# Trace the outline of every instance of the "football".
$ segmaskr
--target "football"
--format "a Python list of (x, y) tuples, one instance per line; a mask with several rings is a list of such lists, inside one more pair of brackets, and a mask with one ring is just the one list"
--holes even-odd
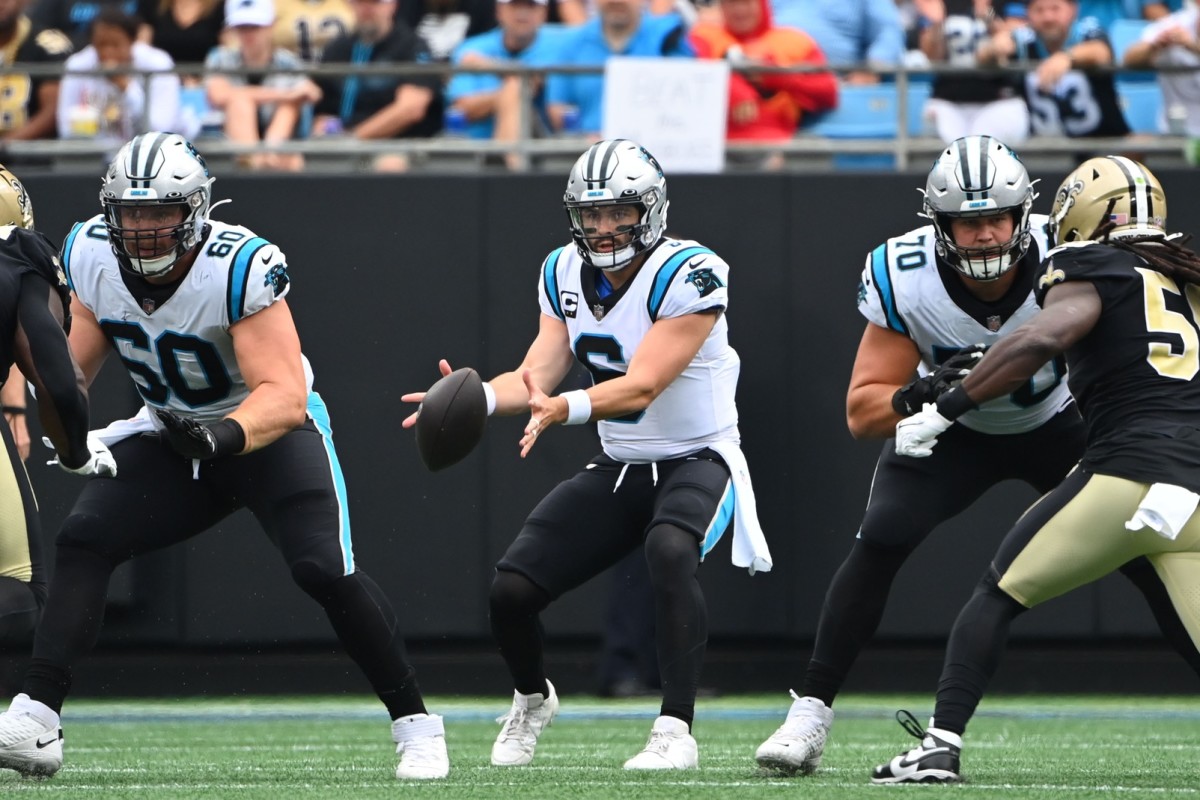
[(482, 437), (487, 416), (486, 401), (481, 378), (473, 368), (461, 368), (438, 380), (427, 392), (420, 406), (415, 426), (415, 435), (418, 451), (424, 465), (431, 471), (438, 471), (459, 462), (470, 453)]

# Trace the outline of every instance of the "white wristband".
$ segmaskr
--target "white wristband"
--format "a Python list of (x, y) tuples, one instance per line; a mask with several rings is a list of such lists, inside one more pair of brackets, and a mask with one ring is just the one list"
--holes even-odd
[(486, 411), (487, 416), (491, 416), (495, 412), (497, 400), (495, 391), (489, 382), (483, 382), (482, 386), (485, 397)]
[(576, 425), (588, 422), (591, 416), (592, 407), (590, 398), (585, 390), (573, 390), (559, 395), (568, 402), (568, 415), (563, 425)]

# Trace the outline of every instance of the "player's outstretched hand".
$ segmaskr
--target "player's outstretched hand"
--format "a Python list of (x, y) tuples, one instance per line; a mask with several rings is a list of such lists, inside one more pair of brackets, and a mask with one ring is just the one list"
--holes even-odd
[[(402, 402), (420, 404), (424, 399), (426, 391), (403, 394), (401, 398)], [(418, 404), (418, 409), (411, 414), (402, 421), (402, 428), (408, 429), (415, 425), (420, 409)], [(453, 371), (451, 367), (446, 359), (440, 359), (438, 365), (442, 378), (450, 375)]]
[(556, 412), (551, 400), (533, 381), (531, 369), (525, 369), (521, 375), (529, 394), (530, 420), (524, 430), (524, 435), (519, 443), (521, 450), (520, 455), (523, 459), (530, 451), (536, 442), (540, 434), (548, 427), (556, 423), (560, 423), (565, 419), (565, 415), (559, 416)]
[(49, 463), (57, 463), (67, 472), (88, 477), (96, 476), (101, 477), (114, 477), (118, 474), (115, 459), (107, 446), (96, 435), (89, 433), (87, 439), (89, 458), (85, 463), (75, 468), (68, 467), (60, 461), (53, 461)]
[(939, 413), (935, 404), (927, 403), (920, 412), (900, 421), (896, 426), (895, 449), (897, 455), (916, 457), (929, 457), (932, 453), (932, 449), (937, 443), (937, 437), (951, 427), (953, 421), (945, 418)]

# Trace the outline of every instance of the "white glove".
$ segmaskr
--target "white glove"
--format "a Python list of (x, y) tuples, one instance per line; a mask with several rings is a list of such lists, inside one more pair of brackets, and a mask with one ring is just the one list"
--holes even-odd
[(895, 451), (898, 455), (914, 457), (929, 457), (932, 453), (932, 449), (937, 443), (937, 437), (951, 427), (954, 421), (948, 420), (939, 413), (934, 403), (924, 403), (922, 411), (900, 421), (896, 426)]
[(117, 473), (117, 465), (113, 456), (109, 449), (100, 438), (93, 433), (88, 433), (87, 444), (90, 455), (89, 460), (79, 467), (74, 469), (66, 467), (57, 457), (46, 463), (51, 464), (57, 464), (65, 471), (75, 474), (85, 476), (115, 477)]

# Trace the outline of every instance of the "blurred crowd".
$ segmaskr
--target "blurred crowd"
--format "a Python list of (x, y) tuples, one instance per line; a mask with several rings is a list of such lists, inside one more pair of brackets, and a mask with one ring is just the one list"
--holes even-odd
[[(1200, 22), (1195, 8), (1178, 0), (639, 0), (0, 0), (0, 48), (9, 71), (0, 76), (0, 140), (71, 138), (124, 140), (146, 130), (171, 130), (192, 138), (217, 137), (249, 145), (312, 137), (348, 137), (365, 140), (446, 135), (514, 142), (532, 126), (533, 136), (600, 136), (605, 82), (602, 73), (552, 72), (523, 86), (521, 77), (480, 71), (489, 64), (517, 64), (535, 68), (598, 66), (614, 55), (727, 60), (734, 69), (729, 86), (727, 133), (729, 140), (783, 141), (863, 101), (859, 87), (892, 83), (888, 70), (949, 66), (961, 72), (932, 71), (924, 110), (925, 132), (947, 142), (971, 134), (992, 134), (1015, 146), (1031, 135), (1110, 137), (1129, 134), (1121, 77), (1104, 67), (1200, 66)], [(1200, 135), (1200, 72), (1172, 70), (1157, 75), (1162, 88), (1156, 128)], [(300, 170), (304, 159), (294, 151), (273, 152), (268, 145), (241, 159), (248, 169)], [(442, 62), (474, 68), (445, 79), (440, 74), (353, 69), (354, 65), (431, 64)], [(65, 78), (21, 72), (20, 65), (65, 62)], [(350, 65), (349, 74), (304, 73), (309, 65)], [(405, 170), (403, 156), (386, 156), (374, 165), (381, 170)], [(765, 66), (806, 68), (791, 72), (745, 69)], [(522, 166), (515, 148), (508, 165)]]

